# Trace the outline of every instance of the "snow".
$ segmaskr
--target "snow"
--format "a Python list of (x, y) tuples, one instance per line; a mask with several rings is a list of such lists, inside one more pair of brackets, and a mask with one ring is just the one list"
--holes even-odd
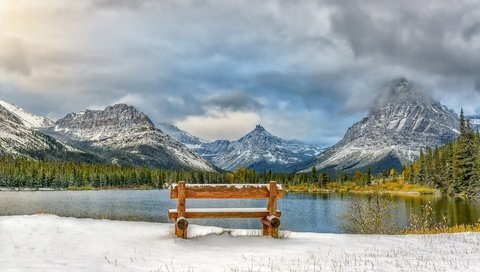
[(36, 215), (32, 216), (12, 216), (0, 217), (0, 266), (2, 271), (208, 271), (420, 271), (477, 271), (480, 264), (480, 233), (394, 236), (303, 233), (293, 233), (282, 234), (283, 240), (258, 236), (261, 230), (227, 230), (215, 227), (189, 225), (189, 236), (194, 238), (183, 240), (173, 236), (172, 224), (116, 221), (88, 219), (65, 218), (49, 215)]
[(37, 116), (28, 112), (27, 112), (21, 108), (13, 104), (0, 100), (0, 105), (2, 106), (15, 115), (19, 118), (26, 127), (31, 128), (41, 128), (51, 126), (53, 125), (53, 121), (41, 116)]

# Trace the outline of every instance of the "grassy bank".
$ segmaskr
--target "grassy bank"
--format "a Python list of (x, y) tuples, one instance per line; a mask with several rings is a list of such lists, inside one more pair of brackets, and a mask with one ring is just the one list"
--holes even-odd
[(430, 227), (430, 228), (408, 229), (403, 231), (402, 233), (405, 234), (434, 234), (455, 233), (476, 232), (480, 232), (480, 223), (475, 223), (477, 224), (464, 224), (452, 226)]
[(317, 184), (309, 183), (294, 185), (286, 185), (284, 189), (288, 192), (298, 192), (321, 193), (341, 192), (364, 193), (368, 193), (377, 192), (394, 195), (401, 195), (405, 194), (412, 195), (426, 195), (437, 194), (438, 190), (430, 187), (407, 183), (398, 181), (396, 182), (391, 181), (382, 183), (369, 185), (363, 185), (352, 182), (347, 182), (341, 183), (335, 182), (327, 183), (325, 187), (321, 187)]

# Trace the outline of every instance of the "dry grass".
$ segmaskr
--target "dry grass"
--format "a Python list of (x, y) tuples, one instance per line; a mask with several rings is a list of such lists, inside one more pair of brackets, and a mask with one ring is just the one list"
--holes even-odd
[(464, 224), (452, 226), (434, 227), (430, 228), (412, 229), (408, 229), (404, 231), (403, 230), (403, 234), (435, 234), (454, 233), (475, 232), (480, 232), (480, 223), (475, 223), (477, 224)]
[(295, 185), (289, 185), (285, 187), (288, 192), (303, 192), (320, 193), (337, 192), (341, 193), (345, 192), (364, 193), (368, 193), (377, 192), (394, 195), (395, 194), (411, 194), (422, 195), (435, 194), (438, 192), (436, 189), (424, 186), (406, 183), (402, 181), (398, 181), (394, 182), (392, 181), (381, 183), (379, 180), (376, 184), (370, 185), (364, 185), (352, 182), (346, 182), (342, 183), (334, 182), (328, 183), (324, 189), (315, 184), (310, 183)]
[(474, 232), (480, 232), (480, 218), (477, 223), (473, 224), (464, 224), (449, 226), (447, 217), (443, 215), (442, 219), (438, 221), (435, 219), (436, 217), (430, 202), (422, 206), (421, 214), (419, 215), (412, 214), (410, 218), (410, 226), (401, 233), (404, 234), (434, 234), (451, 233)]

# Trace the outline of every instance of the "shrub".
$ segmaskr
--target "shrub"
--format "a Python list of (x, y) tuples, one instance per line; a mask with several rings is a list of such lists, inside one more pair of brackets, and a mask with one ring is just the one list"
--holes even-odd
[(348, 232), (364, 234), (391, 234), (398, 233), (400, 230), (393, 219), (392, 212), (394, 208), (394, 203), (389, 195), (383, 195), (375, 191), (374, 193), (368, 194), (366, 198), (355, 198), (349, 205), (346, 211), (342, 217), (345, 220), (344, 227)]

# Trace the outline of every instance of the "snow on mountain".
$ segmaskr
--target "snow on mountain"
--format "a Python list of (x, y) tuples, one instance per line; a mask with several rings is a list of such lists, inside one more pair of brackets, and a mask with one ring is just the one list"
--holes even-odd
[(182, 143), (189, 148), (193, 150), (194, 150), (198, 148), (203, 144), (211, 142), (198, 137), (194, 136), (187, 132), (182, 130), (175, 126), (171, 124), (164, 123), (160, 123), (159, 125), (158, 123), (158, 128), (172, 137), (176, 140)]
[(59, 139), (68, 140), (71, 144), (87, 148), (92, 152), (104, 157), (115, 163), (154, 167), (168, 169), (175, 169), (216, 171), (214, 166), (195, 153), (154, 126), (150, 119), (144, 113), (137, 111), (134, 107), (123, 104), (118, 104), (101, 110), (87, 110), (77, 113), (71, 113), (56, 122), (54, 127), (44, 130), (50, 135)]
[(315, 161), (303, 168), (303, 172), (310, 171), (313, 166), (320, 170), (347, 171), (354, 169), (364, 170), (370, 166), (376, 173), (393, 167), (399, 169), (405, 164), (410, 162), (419, 156), (420, 150), (429, 147), (433, 147), (444, 144), (456, 138), (459, 133), (458, 129), (459, 125), (458, 117), (456, 113), (423, 93), (405, 79), (400, 79), (393, 82), (389, 89), (381, 96), (377, 100), (374, 107), (367, 117), (350, 127), (341, 141), (318, 156)]
[[(8, 155), (31, 158), (35, 159), (39, 158), (46, 159), (62, 159), (66, 157), (68, 152), (82, 153), (81, 151), (60, 142), (31, 128), (32, 124), (36, 126), (46, 124), (43, 122), (36, 122), (42, 118), (30, 118), (35, 116), (29, 114), (20, 108), (8, 103), (2, 101), (0, 105), (0, 155)], [(26, 120), (32, 121), (26, 124)], [(3, 106), (7, 104), (8, 108)], [(9, 110), (13, 108), (13, 112)]]
[(41, 128), (53, 126), (54, 122), (45, 117), (32, 114), (13, 104), (0, 100), (0, 105), (20, 119), (23, 124), (28, 128)]
[(470, 127), (475, 131), (480, 131), (480, 115), (469, 115), (465, 116), (465, 119), (469, 121)]
[[(191, 148), (203, 157), (210, 161), (218, 167), (227, 170), (234, 170), (242, 166), (262, 171), (270, 169), (273, 171), (286, 171), (291, 166), (303, 161), (310, 159), (325, 149), (324, 147), (306, 144), (298, 141), (282, 139), (273, 135), (267, 131), (262, 126), (257, 125), (255, 129), (237, 141), (220, 140), (209, 142), (198, 138), (178, 129), (178, 127), (171, 135)], [(167, 133), (173, 129), (166, 130)]]

